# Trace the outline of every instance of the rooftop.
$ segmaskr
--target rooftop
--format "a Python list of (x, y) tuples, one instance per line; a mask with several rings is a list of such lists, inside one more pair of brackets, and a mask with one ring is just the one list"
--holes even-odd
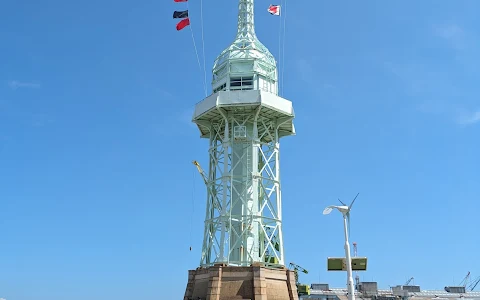
[[(459, 299), (463, 300), (472, 299), (480, 299), (480, 292), (472, 291), (464, 293), (450, 293), (443, 290), (424, 290), (420, 292), (407, 292), (406, 294), (408, 298), (413, 299), (417, 298), (434, 299)], [(302, 296), (301, 299), (327, 299), (325, 298), (342, 300), (346, 299), (347, 292), (347, 288), (332, 288), (327, 291), (323, 290), (310, 290), (310, 296)], [(396, 297), (391, 290), (383, 289), (379, 289), (376, 293), (377, 298), (390, 297)], [(361, 292), (356, 292), (356, 296), (361, 299), (370, 299), (376, 297), (364, 297)]]

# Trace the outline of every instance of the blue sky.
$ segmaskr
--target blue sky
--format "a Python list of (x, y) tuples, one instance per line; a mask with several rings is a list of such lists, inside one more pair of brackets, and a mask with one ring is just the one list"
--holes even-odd
[[(193, 105), (203, 99), (203, 73), (197, 65), (190, 29), (177, 32), (171, 12), (184, 9), (186, 4), (169, 1), (22, 1), (0, 1), (0, 298), (21, 300), (106, 299), (181, 299), (185, 290), (188, 270), (199, 266), (206, 190), (191, 161), (195, 159), (207, 166), (207, 144), (190, 121)], [(341, 215), (321, 216), (322, 209), (340, 199), (348, 201), (361, 192), (352, 212), (351, 239), (358, 243), (359, 256), (369, 256), (369, 269), (360, 279), (378, 281), (381, 288), (403, 283), (412, 276), (423, 289), (441, 289), (446, 285), (459, 283), (469, 270), (474, 277), (480, 275), (478, 224), (480, 189), (480, 104), (479, 99), (480, 1), (315, 1), (287, 1), (283, 95), (295, 103), (297, 136), (285, 138), (281, 145), (285, 250), (287, 262), (292, 261), (311, 271), (300, 276), (301, 282), (326, 282), (339, 287), (345, 285), (345, 274), (326, 272), (326, 256), (343, 256)], [(235, 34), (237, 1), (203, 0), (207, 84), (214, 58), (232, 41)], [(270, 2), (258, 0), (256, 4), (256, 22), (258, 38), (278, 57), (279, 18), (265, 12)], [(190, 6), (193, 33), (201, 50), (200, 3), (192, 0)]]

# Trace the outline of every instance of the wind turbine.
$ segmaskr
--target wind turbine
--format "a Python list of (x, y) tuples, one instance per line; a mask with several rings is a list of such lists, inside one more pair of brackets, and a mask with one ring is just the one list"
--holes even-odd
[(342, 213), (344, 221), (345, 247), (344, 245), (346, 258), (347, 274), (347, 280), (348, 300), (355, 300), (354, 287), (352, 271), (351, 259), (350, 250), (349, 240), (350, 218), (350, 211), (355, 201), (359, 194), (358, 192), (357, 194), (349, 206), (348, 206), (339, 199), (337, 199), (341, 202), (342, 206), (336, 206), (332, 205), (325, 208), (323, 212), (324, 215), (327, 215), (331, 213), (333, 209), (337, 209)]

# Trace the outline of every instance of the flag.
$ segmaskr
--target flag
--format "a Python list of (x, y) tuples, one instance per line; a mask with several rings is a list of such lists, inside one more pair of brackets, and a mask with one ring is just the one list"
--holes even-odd
[(174, 0), (174, 2), (186, 2), (189, 0)]
[(173, 18), (188, 18), (188, 10), (184, 10), (186, 11), (174, 11), (173, 16)]
[(268, 11), (270, 14), (279, 16), (280, 14), (280, 5), (270, 5), (268, 9)]
[(187, 26), (190, 25), (190, 21), (189, 18), (186, 18), (182, 20), (176, 25), (176, 29), (178, 30), (181, 30)]

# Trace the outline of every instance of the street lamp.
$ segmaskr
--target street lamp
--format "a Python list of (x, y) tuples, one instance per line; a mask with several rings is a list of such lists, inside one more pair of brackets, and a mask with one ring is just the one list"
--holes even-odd
[(358, 193), (357, 195), (349, 206), (345, 205), (344, 203), (339, 200), (343, 205), (341, 206), (334, 206), (332, 205), (325, 208), (323, 212), (324, 215), (327, 215), (331, 213), (333, 209), (337, 209), (341, 212), (343, 216), (344, 222), (345, 246), (344, 246), (346, 258), (347, 274), (347, 282), (348, 300), (355, 300), (354, 285), (353, 280), (351, 260), (349, 240), (348, 241), (349, 234), (350, 212), (352, 206), (354, 202), (358, 196)]

